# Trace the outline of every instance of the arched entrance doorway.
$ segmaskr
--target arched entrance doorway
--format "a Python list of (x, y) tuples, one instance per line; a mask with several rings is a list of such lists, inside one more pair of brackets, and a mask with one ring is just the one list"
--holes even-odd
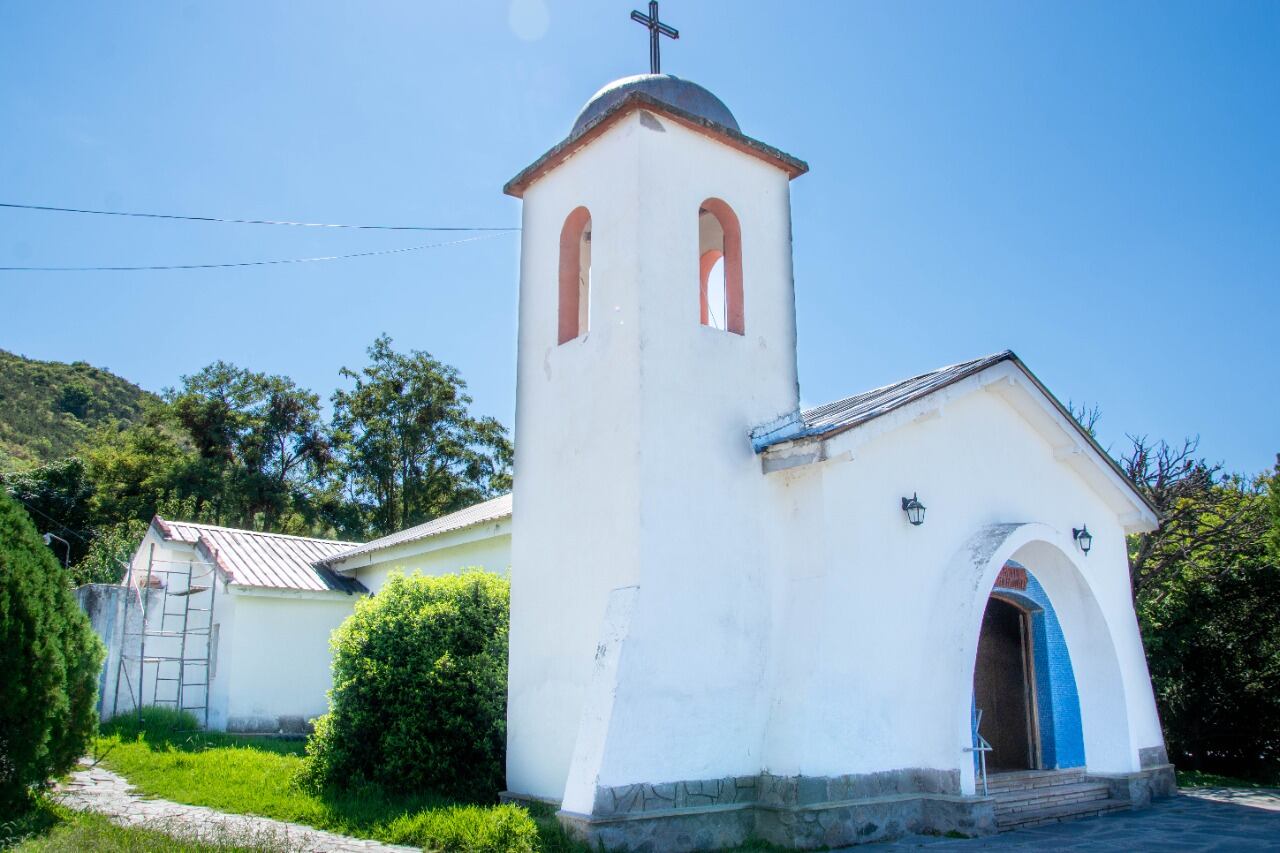
[(974, 673), (973, 691), (976, 723), (980, 734), (990, 743), (991, 750), (986, 759), (988, 769), (993, 772), (1035, 769), (1040, 767), (1038, 728), (1036, 716), (1036, 678), (1030, 619), (1027, 609), (994, 594), (988, 601), (982, 624)]
[[(1158, 735), (1153, 702), (1134, 720), (1124, 667), (1141, 677), (1140, 643), (1131, 611), (1126, 614), (1132, 625), (1123, 625), (1128, 597), (1113, 606), (1125, 642), (1125, 657), (1119, 655), (1114, 637), (1117, 628), (1108, 620), (1094, 587), (1080, 562), (1083, 558), (1067, 536), (1040, 522), (992, 524), (979, 530), (954, 554), (951, 582), (936, 589), (939, 613), (961, 601), (964, 628), (963, 655), (970, 665), (960, 668), (947, 688), (954, 701), (955, 738), (967, 760), (962, 764), (961, 792), (969, 795), (982, 790), (982, 761), (975, 753), (975, 676), (979, 642), (990, 595), (1043, 609), (1032, 614), (1033, 651), (1042, 770), (1087, 767), (1091, 773), (1133, 773), (1140, 768), (1132, 730), (1135, 722), (1145, 726), (1142, 739), (1154, 742)], [(1123, 566), (1103, 574), (1095, 563), (1092, 572), (1100, 576), (1099, 585), (1110, 584), (1119, 588), (1109, 592), (1113, 599), (1125, 596)], [(1007, 570), (1019, 566), (1027, 581), (1024, 589)]]

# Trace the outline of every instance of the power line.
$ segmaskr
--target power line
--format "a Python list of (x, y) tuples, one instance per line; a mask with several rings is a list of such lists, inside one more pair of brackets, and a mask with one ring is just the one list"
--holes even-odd
[(87, 545), (92, 544), (86, 539), (78, 533), (50, 516), (12, 492), (8, 492), (9, 496), (23, 504), (26, 509), (37, 513), (56, 526), (64, 532), (68, 533)]
[(399, 248), (340, 255), (253, 261), (198, 264), (143, 265), (127, 266), (0, 266), (0, 271), (44, 272), (133, 271), (219, 269), (226, 268), (322, 262), (406, 253), (491, 239), (511, 233), (509, 230), (444, 242)]
[(358, 224), (319, 223), (279, 220), (227, 218), (207, 216), (195, 216), (141, 212), (113, 211), (11, 203), (0, 203), (0, 208), (97, 215), (219, 223), (287, 226), (317, 228), (442, 232), (475, 232), (486, 231), (501, 232), (520, 231), (518, 227), (447, 226), (378, 225)]

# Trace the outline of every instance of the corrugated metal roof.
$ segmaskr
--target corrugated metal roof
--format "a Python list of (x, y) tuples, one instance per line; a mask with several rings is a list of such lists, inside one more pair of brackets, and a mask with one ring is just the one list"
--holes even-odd
[(321, 561), (324, 565), (332, 565), (349, 558), (368, 554), (396, 546), (429, 538), (434, 536), (479, 524), (500, 520), (512, 516), (512, 496), (508, 493), (427, 522), (372, 541), (326, 558)]
[(1158, 519), (1160, 514), (1151, 502), (1133, 483), (1115, 461), (1079, 423), (1074, 416), (1012, 351), (1006, 350), (979, 358), (947, 366), (894, 383), (800, 412), (798, 430), (781, 428), (774, 434), (760, 437), (757, 449), (761, 452), (774, 445), (810, 438), (828, 438), (854, 428), (1005, 361), (1015, 364), (1073, 428), (1080, 438), (1092, 448), (1098, 460), (1116, 474), (1132, 496)]
[(1014, 352), (1006, 351), (948, 366), (801, 412), (801, 431), (770, 440), (768, 444), (808, 437), (838, 433), (859, 425), (932, 393), (940, 389), (1006, 360), (1016, 360)]
[(365, 586), (352, 579), (343, 577), (318, 564), (335, 554), (348, 550), (359, 543), (301, 537), (229, 528), (197, 523), (169, 521), (157, 516), (152, 523), (168, 541), (179, 541), (195, 545), (210, 561), (215, 563), (229, 583), (259, 588), (324, 592), (331, 591), (350, 593), (366, 592)]

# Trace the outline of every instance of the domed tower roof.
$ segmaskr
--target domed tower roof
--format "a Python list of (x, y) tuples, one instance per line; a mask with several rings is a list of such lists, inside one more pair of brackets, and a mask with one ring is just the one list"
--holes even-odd
[(571, 137), (576, 136), (590, 124), (633, 93), (644, 93), (655, 100), (737, 132), (741, 132), (738, 123), (726, 105), (710, 91), (696, 83), (666, 74), (643, 74), (618, 79), (606, 85), (593, 95), (579, 113), (570, 132)]
[(778, 167), (794, 178), (808, 171), (807, 163), (768, 145), (744, 135), (732, 113), (722, 101), (702, 86), (671, 75), (647, 74), (623, 78), (610, 83), (593, 95), (579, 113), (568, 136), (507, 182), (503, 189), (508, 194), (521, 199), (528, 187), (606, 132), (619, 121), (639, 110), (669, 119), (695, 133), (729, 146)]

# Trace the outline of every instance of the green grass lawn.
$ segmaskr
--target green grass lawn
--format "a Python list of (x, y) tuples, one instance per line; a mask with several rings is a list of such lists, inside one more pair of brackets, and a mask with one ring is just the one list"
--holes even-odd
[(164, 713), (147, 713), (141, 728), (133, 718), (109, 722), (95, 746), (102, 765), (124, 776), (145, 795), (237, 813), (253, 814), (309, 825), (320, 829), (436, 851), (465, 851), (469, 853), (555, 853), (586, 850), (566, 837), (549, 811), (533, 813), (516, 805), (482, 805), (459, 803), (432, 796), (394, 797), (375, 791), (321, 797), (303, 790), (293, 782), (302, 762), (302, 742), (174, 730), (174, 722)]
[(1234, 777), (1196, 771), (1176, 770), (1177, 786), (1186, 788), (1213, 787), (1258, 788), (1280, 787), (1280, 780), (1262, 781), (1250, 780)]

